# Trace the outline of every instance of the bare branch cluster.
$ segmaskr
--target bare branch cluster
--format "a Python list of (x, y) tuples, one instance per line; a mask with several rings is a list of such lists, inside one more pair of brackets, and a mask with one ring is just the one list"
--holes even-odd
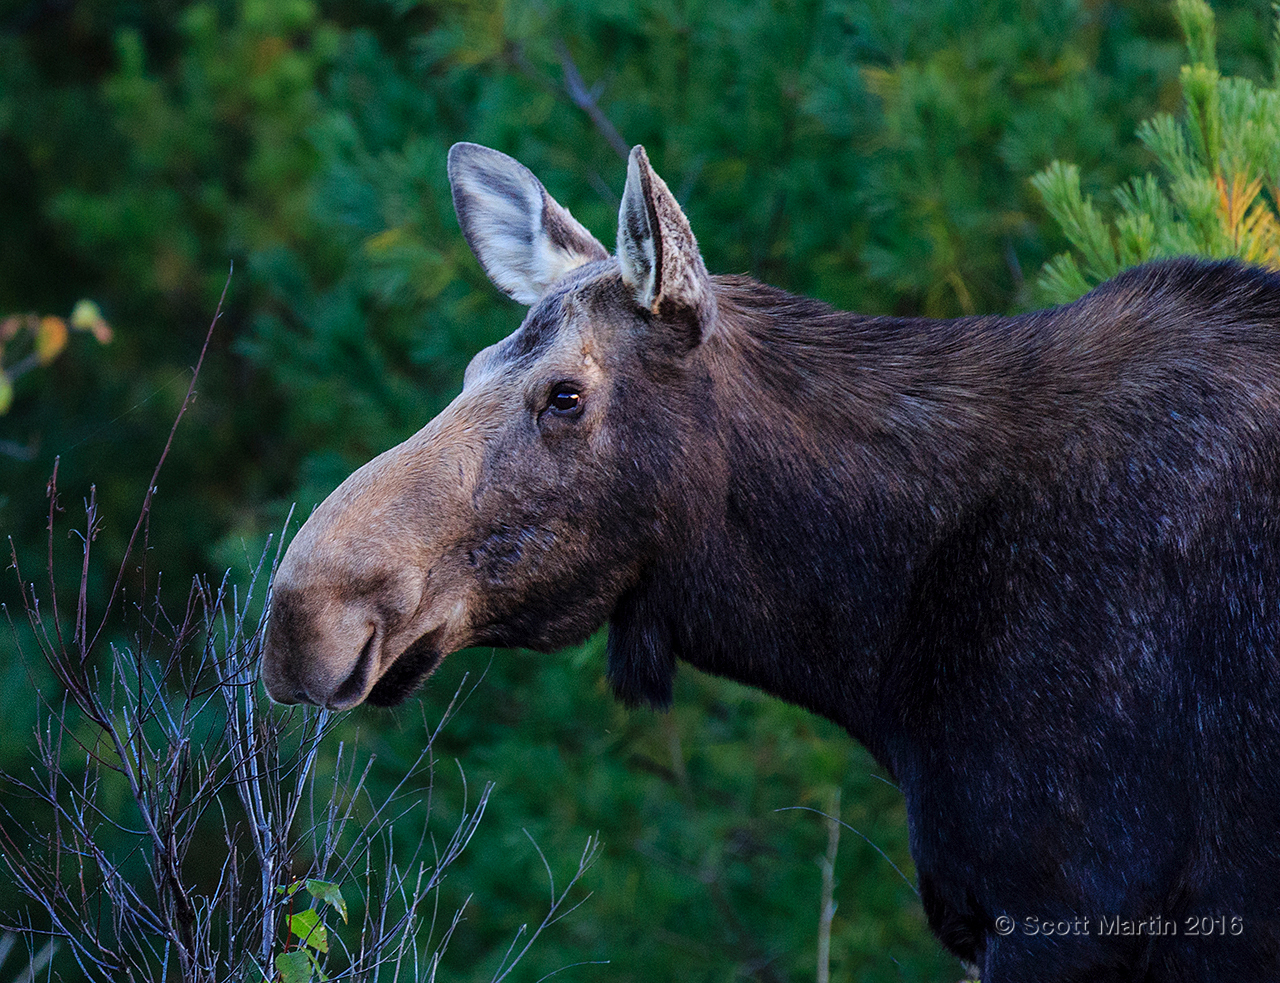
[[(32, 584), (24, 587), (24, 607), (29, 627), (65, 694), (44, 706), (30, 775), (6, 775), (0, 805), (0, 861), (40, 914), (4, 927), (14, 932), (47, 932), (61, 941), (90, 980), (275, 980), (277, 955), (302, 944), (287, 928), (302, 897), (289, 889), (300, 880), (332, 883), (359, 899), (359, 931), (328, 933), (327, 971), (330, 978), (397, 978), (402, 968), (416, 979), (438, 961), (450, 932), (420, 934), (426, 903), (476, 831), (491, 792), (485, 787), (442, 845), (434, 843), (425, 826), (407, 857), (392, 829), (403, 811), (428, 812), (434, 779), (432, 748), (440, 727), (424, 735), (422, 752), (389, 794), (375, 799), (366, 786), (373, 759), (325, 736), (332, 730), (330, 714), (317, 709), (280, 711), (264, 705), (257, 677), (263, 617), (250, 618), (271, 557), (265, 555), (244, 594), (227, 582), (194, 584), (179, 617), (171, 618), (156, 596), (148, 608), (134, 607), (140, 623), (127, 641), (104, 631), (103, 659), (95, 659), (82, 596), (69, 639)], [(98, 516), (91, 498), (84, 544), (87, 555)], [(324, 747), (334, 759), (324, 770), (316, 766)], [(211, 859), (221, 856), (211, 886), (207, 872)]]
[[(69, 616), (60, 607), (52, 541), (59, 509), (56, 466), (49, 484), (48, 583), (40, 590), (18, 571), (26, 633), (39, 653), (19, 648), (24, 659), (43, 658), (60, 684), (57, 696), (33, 694), (41, 703), (30, 774), (0, 775), (0, 866), (33, 904), (25, 914), (0, 918), (0, 931), (59, 944), (89, 980), (137, 983), (338, 979), (432, 980), (462, 914), (441, 915), (440, 883), (477, 831), (493, 789), (486, 785), (471, 804), (464, 798), (456, 823), (441, 843), (431, 828), (436, 739), (465, 694), (461, 688), (439, 724), (424, 727), (421, 751), (388, 794), (368, 788), (374, 757), (338, 739), (328, 711), (270, 706), (258, 682), (261, 641), (270, 601), (263, 597), (280, 554), (268, 545), (244, 590), (230, 582), (195, 581), (177, 615), (162, 605), (159, 582), (136, 593), (144, 602), (125, 603), (127, 554), (106, 598), (90, 597), (90, 552), (103, 519), (92, 491), (85, 505), (79, 587)], [(556, 920), (597, 848), (592, 840), (568, 889), (555, 893), (543, 927)], [(155, 477), (128, 545), (146, 545)], [(494, 975), (501, 979), (514, 962), (506, 958)], [(24, 636), (6, 609), (15, 642)]]

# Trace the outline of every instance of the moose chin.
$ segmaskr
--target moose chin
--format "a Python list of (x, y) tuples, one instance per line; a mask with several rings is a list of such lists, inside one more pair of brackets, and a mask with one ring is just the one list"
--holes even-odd
[[(1280, 277), (1230, 262), (1164, 261), (1129, 270), (1072, 305), (1024, 315), (947, 320), (857, 316), (741, 277), (708, 275), (688, 220), (640, 147), (631, 152), (613, 256), (521, 164), (491, 149), (458, 143), (448, 160), (460, 228), (493, 284), (530, 310), (516, 332), (473, 358), (460, 395), (418, 434), (359, 469), (316, 509), (293, 540), (276, 576), (262, 672), (272, 698), (338, 708), (403, 700), (449, 652), (480, 643), (554, 651), (608, 624), (607, 677), (623, 702), (667, 707), (678, 661), (753, 685), (837, 722), (871, 751), (902, 787), (924, 907), (935, 934), (988, 983), (1007, 981), (1280, 981)], [(1234, 917), (1239, 933), (1027, 933), (1025, 924), (1182, 924)]]

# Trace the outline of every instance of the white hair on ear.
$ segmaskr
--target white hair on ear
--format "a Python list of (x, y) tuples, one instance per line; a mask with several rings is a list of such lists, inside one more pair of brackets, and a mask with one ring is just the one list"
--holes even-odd
[(624, 282), (631, 288), (638, 306), (658, 314), (662, 308), (691, 311), (704, 330), (713, 323), (716, 309), (713, 289), (688, 220), (664, 181), (652, 168), (643, 147), (635, 146), (629, 155), (627, 178), (619, 213), (617, 252)]
[(642, 151), (638, 146), (629, 154), (626, 183), (619, 212), (619, 223), (617, 239), (617, 255), (624, 281), (634, 291), (637, 305), (650, 310), (657, 298), (658, 280), (661, 266), (660, 253), (661, 247), (656, 218), (652, 211), (647, 169), (641, 166)]
[(520, 303), (532, 306), (555, 280), (584, 263), (607, 258), (607, 250), (562, 206), (557, 203), (528, 168), (503, 153), (474, 144), (458, 143), (449, 150), (448, 167), (454, 203), (462, 231), (485, 272), (498, 288)]

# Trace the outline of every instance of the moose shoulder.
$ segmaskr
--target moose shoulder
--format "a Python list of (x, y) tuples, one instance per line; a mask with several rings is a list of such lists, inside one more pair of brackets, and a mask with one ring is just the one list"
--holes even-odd
[[(1280, 277), (1232, 263), (1164, 262), (1133, 269), (1067, 307), (1014, 317), (941, 320), (860, 317), (741, 278), (708, 275), (686, 217), (639, 147), (630, 156), (614, 258), (526, 170), (502, 153), (462, 143), (449, 154), (454, 200), (465, 237), (496, 286), (531, 309), (518, 331), (472, 360), (461, 395), (420, 433), (356, 471), (305, 522), (278, 569), (265, 648), (264, 679), (274, 699), (338, 707), (399, 702), (450, 652), (476, 643), (555, 650), (609, 622), (608, 676), (625, 702), (667, 705), (678, 658), (796, 702), (841, 724), (895, 775), (905, 796), (925, 911), (946, 946), (980, 967), (983, 982), (1280, 980)], [(1031, 925), (1086, 918), (1083, 931), (1048, 936)], [(1200, 918), (1226, 918), (1226, 934), (1188, 934)], [(1156, 918), (1175, 932), (1120, 931)]]

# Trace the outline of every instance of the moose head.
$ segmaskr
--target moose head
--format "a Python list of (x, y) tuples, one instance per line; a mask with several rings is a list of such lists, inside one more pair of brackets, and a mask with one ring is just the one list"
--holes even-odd
[(606, 620), (655, 559), (693, 531), (699, 498), (690, 488), (715, 476), (717, 452), (704, 438), (699, 406), (706, 370), (699, 350), (716, 325), (716, 297), (688, 221), (640, 146), (631, 151), (614, 257), (554, 199), (528, 169), (501, 152), (462, 142), (450, 150), (448, 167), (455, 207), (465, 237), (494, 285), (530, 309), (518, 331), (474, 356), (458, 397), (420, 432), (357, 470), (313, 512), (292, 542), (275, 577), (263, 673), (270, 696), (282, 703), (304, 702), (333, 708), (400, 703), (449, 653), (478, 643), (552, 651), (585, 638)]

